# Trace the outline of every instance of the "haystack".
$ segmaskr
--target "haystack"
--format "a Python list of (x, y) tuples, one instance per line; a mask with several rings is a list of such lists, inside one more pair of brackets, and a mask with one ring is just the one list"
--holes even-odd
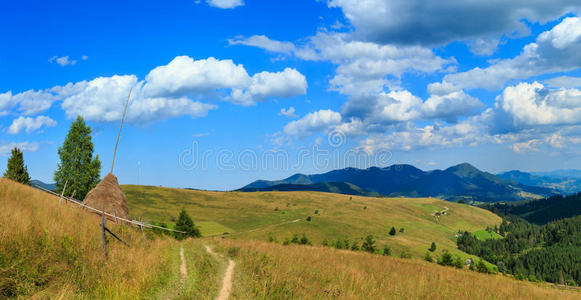
[(84, 201), (84, 204), (97, 209), (101, 210), (104, 204), (105, 212), (127, 219), (129, 218), (129, 210), (125, 194), (124, 194), (119, 185), (116, 177), (110, 172), (99, 184), (88, 193)]

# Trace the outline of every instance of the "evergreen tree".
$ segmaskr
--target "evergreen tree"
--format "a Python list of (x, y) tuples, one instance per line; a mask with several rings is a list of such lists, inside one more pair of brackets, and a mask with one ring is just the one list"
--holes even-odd
[(200, 231), (195, 225), (191, 218), (183, 208), (179, 215), (178, 219), (176, 223), (175, 229), (181, 231), (186, 232), (185, 234), (181, 233), (175, 233), (175, 237), (179, 240), (189, 237), (200, 237), (201, 235)]
[(396, 231), (395, 227), (392, 227), (389, 233), (392, 237), (393, 236), (396, 235)]
[(435, 242), (432, 242), (430, 248), (428, 249), (430, 252), (434, 252), (436, 250), (436, 246)]
[(6, 170), (4, 174), (4, 177), (18, 182), (23, 184), (30, 185), (30, 178), (28, 173), (27, 168), (24, 163), (23, 154), (19, 149), (15, 147), (11, 152), (11, 156), (8, 161)]
[(374, 253), (376, 250), (375, 240), (374, 239), (372, 235), (368, 235), (365, 239), (362, 245), (362, 250), (370, 253)]
[(57, 192), (61, 193), (66, 182), (65, 195), (71, 195), (74, 190), (76, 198), (83, 200), (88, 192), (98, 184), (100, 180), (100, 173), (101, 163), (98, 156), (93, 157), (94, 148), (91, 138), (91, 128), (85, 124), (83, 118), (79, 116), (72, 124), (63, 144), (58, 150), (60, 161), (55, 172), (54, 177), (56, 184)]

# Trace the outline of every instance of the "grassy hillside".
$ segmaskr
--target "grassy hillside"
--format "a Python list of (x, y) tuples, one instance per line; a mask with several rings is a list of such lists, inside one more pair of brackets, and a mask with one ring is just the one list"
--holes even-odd
[[(126, 246), (109, 238), (108, 259), (104, 259), (101, 243), (99, 217), (70, 204), (59, 204), (58, 198), (24, 185), (5, 179), (0, 179), (0, 252), (0, 298), (23, 297), (73, 299), (77, 298), (114, 299), (175, 298), (209, 298), (216, 293), (218, 263), (206, 253), (200, 242), (190, 241), (181, 244), (172, 239), (146, 236), (137, 229), (108, 222), (108, 227), (130, 245)], [(179, 248), (184, 245), (186, 261), (190, 266), (185, 289), (179, 282)]]
[(237, 271), (239, 275), (235, 277), (233, 296), (239, 299), (329, 299), (333, 298), (348, 299), (528, 299), (579, 299), (581, 293), (574, 291), (564, 291), (553, 288), (548, 285), (519, 281), (500, 275), (486, 275), (465, 269), (460, 270), (418, 260), (403, 259), (320, 247), (296, 246), (283, 246), (271, 243), (221, 239), (216, 239), (217, 249), (224, 253), (230, 253), (238, 263)]
[[(203, 233), (209, 233), (207, 226), (228, 228), (232, 238), (266, 240), (272, 237), (280, 242), (294, 234), (304, 234), (316, 244), (320, 245), (324, 239), (332, 241), (338, 238), (359, 241), (368, 234), (374, 235), (380, 246), (389, 245), (393, 254), (398, 255), (405, 250), (417, 257), (423, 257), (432, 242), (436, 242), (439, 252), (446, 249), (463, 257), (469, 256), (457, 250), (455, 234), (459, 230), (476, 231), (500, 224), (501, 219), (489, 211), (466, 205), (448, 202), (434, 198), (382, 198), (353, 196), (314, 192), (215, 192), (128, 185), (122, 187), (128, 198), (130, 209), (134, 216), (155, 221), (171, 222), (183, 206), (201, 227)], [(436, 211), (443, 211), (447, 207), (446, 214), (437, 218), (432, 214)], [(392, 226), (399, 232), (394, 236), (388, 234)], [(307, 216), (311, 216), (311, 221), (306, 221)], [(399, 233), (400, 228), (404, 229), (404, 233)]]
[[(439, 266), (416, 259), (404, 259), (322, 247), (297, 246), (244, 240), (239, 238), (263, 238), (268, 234), (283, 236), (300, 230), (320, 239), (327, 235), (342, 234), (355, 237), (374, 230), (385, 232), (386, 225), (374, 225), (382, 220), (406, 231), (390, 238), (384, 236), (382, 242), (412, 249), (415, 242), (423, 247), (417, 249), (423, 253), (426, 240), (437, 239), (438, 249), (450, 247), (455, 226), (478, 228), (499, 220), (496, 216), (477, 208), (430, 199), (395, 199), (352, 197), (320, 193), (216, 193), (155, 188), (123, 187), (139, 191), (141, 201), (148, 202), (152, 209), (141, 203), (132, 201), (131, 209), (134, 214), (171, 219), (172, 211), (185, 206), (208, 231), (236, 230), (235, 239), (210, 239), (178, 241), (142, 233), (134, 228), (109, 223), (110, 228), (128, 243), (128, 247), (110, 239), (108, 260), (104, 258), (101, 247), (98, 217), (70, 204), (58, 204), (57, 198), (27, 186), (0, 178), (0, 272), (0, 298), (119, 299), (211, 299), (216, 296), (225, 264), (204, 250), (204, 245), (212, 243), (217, 251), (236, 260), (232, 297), (238, 299), (265, 299), (282, 298), (305, 299), (321, 298), (370, 299), (381, 295), (386, 298), (483, 299), (503, 298), (510, 299), (573, 299), (579, 296), (578, 292), (553, 289), (547, 285), (516, 281), (500, 275), (485, 275), (471, 271)], [(188, 272), (185, 283), (181, 284), (179, 250), (183, 246)], [(314, 205), (320, 211), (311, 222), (302, 221), (275, 225), (311, 213)], [(435, 210), (444, 210), (444, 204), (448, 209), (439, 222), (430, 214)]]

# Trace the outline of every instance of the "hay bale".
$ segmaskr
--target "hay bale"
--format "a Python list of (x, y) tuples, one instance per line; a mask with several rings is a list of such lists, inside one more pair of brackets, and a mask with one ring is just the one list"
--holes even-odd
[(129, 210), (126, 198), (118, 183), (117, 178), (110, 172), (99, 184), (88, 193), (84, 201), (84, 204), (97, 209), (101, 210), (104, 203), (104, 208), (107, 213), (114, 214), (118, 217), (129, 219)]

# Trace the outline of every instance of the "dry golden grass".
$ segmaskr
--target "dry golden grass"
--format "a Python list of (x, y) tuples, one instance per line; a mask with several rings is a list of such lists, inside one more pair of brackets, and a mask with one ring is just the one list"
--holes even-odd
[(168, 238), (148, 236), (133, 228), (108, 222), (108, 227), (130, 245), (127, 247), (109, 237), (108, 258), (104, 258), (101, 243), (100, 218), (71, 204), (59, 204), (58, 198), (26, 186), (4, 179), (0, 179), (0, 298), (10, 297), (55, 298), (67, 299), (74, 298), (117, 299), (157, 298), (163, 297), (171, 290), (171, 297), (190, 298), (196, 295), (212, 295), (217, 288), (214, 279), (217, 272), (217, 263), (198, 245), (186, 243), (187, 247), (186, 256), (189, 263), (196, 266), (189, 274), (188, 283), (209, 278), (210, 284), (199, 284), (195, 287), (182, 288), (179, 284), (179, 251), (180, 243)]
[(558, 290), (547, 285), (519, 281), (500, 275), (486, 275), (465, 269), (461, 270), (413, 259), (403, 259), (320, 247), (298, 246), (283, 246), (272, 243), (223, 239), (215, 239), (216, 249), (224, 253), (230, 253), (238, 263), (235, 277), (233, 298), (242, 299), (326, 299), (330, 298), (349, 299), (580, 299), (581, 292)]

